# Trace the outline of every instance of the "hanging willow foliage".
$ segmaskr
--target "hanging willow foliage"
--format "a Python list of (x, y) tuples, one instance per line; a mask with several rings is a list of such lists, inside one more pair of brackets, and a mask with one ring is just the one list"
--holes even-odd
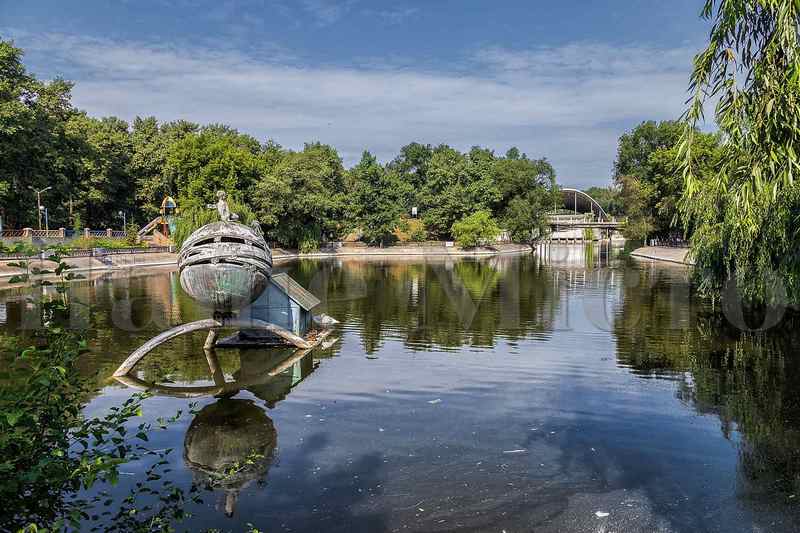
[[(691, 97), (685, 117), (685, 128), (678, 152), (686, 186), (680, 207), (688, 224), (695, 229), (691, 242), (701, 289), (718, 295), (728, 280), (734, 280), (742, 295), (752, 303), (767, 304), (785, 301), (800, 303), (800, 193), (796, 179), (800, 174), (800, 51), (798, 43), (798, 24), (800, 20), (800, 0), (707, 0), (701, 16), (713, 22), (708, 47), (696, 56), (690, 82)], [(723, 155), (715, 175), (700, 179), (692, 163), (692, 138), (708, 104), (716, 101), (715, 118), (723, 136)]]

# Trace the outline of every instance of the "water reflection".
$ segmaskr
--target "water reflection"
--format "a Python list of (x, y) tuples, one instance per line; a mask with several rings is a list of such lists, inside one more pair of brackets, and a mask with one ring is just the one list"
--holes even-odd
[(194, 417), (186, 433), (184, 441), (184, 460), (193, 473), (195, 483), (201, 486), (208, 486), (224, 492), (224, 511), (227, 516), (233, 516), (237, 498), (241, 490), (255, 482), (263, 485), (277, 445), (277, 433), (272, 421), (262, 409), (249, 400), (235, 399), (222, 399), (201, 409)]
[[(272, 420), (254, 399), (232, 398), (242, 391), (247, 391), (271, 409), (287, 397), (290, 391), (314, 371), (318, 364), (309, 350), (297, 350), (289, 347), (238, 351), (239, 367), (232, 372), (230, 366), (237, 357), (218, 358), (216, 350), (206, 350), (205, 355), (210, 375), (204, 380), (180, 384), (155, 380), (147, 381), (147, 360), (131, 374), (116, 378), (120, 383), (158, 395), (172, 397), (195, 398), (214, 395), (218, 399), (195, 413), (185, 433), (183, 448), (185, 465), (193, 473), (193, 484), (221, 494), (221, 502), (218, 506), (228, 518), (234, 515), (239, 494), (250, 485), (264, 486), (269, 468), (276, 456), (278, 432)], [(233, 381), (227, 381), (225, 375), (232, 375)], [(214, 385), (205, 385), (209, 377)]]
[(659, 377), (677, 381), (676, 397), (699, 413), (718, 416), (723, 437), (738, 444), (740, 481), (739, 494), (749, 499), (762, 500), (776, 497), (793, 499), (800, 488), (800, 366), (796, 356), (800, 333), (788, 323), (771, 332), (759, 334), (739, 331), (719, 314), (693, 296), (686, 270), (648, 267), (626, 272), (620, 310), (614, 322), (614, 333), (617, 343), (617, 357), (620, 364), (641, 377)]
[[(741, 333), (692, 292), (688, 269), (618, 258), (616, 248), (569, 246), (535, 256), (476, 259), (359, 259), (292, 262), (282, 267), (324, 301), (322, 311), (340, 320), (341, 344), (305, 355), (289, 350), (219, 350), (212, 365), (202, 351), (203, 336), (179, 338), (137, 367), (139, 386), (172, 388), (236, 398), (205, 399), (199, 418), (165, 438), (162, 447), (185, 445), (185, 465), (196, 482), (209, 483), (254, 449), (263, 457), (228, 485), (216, 485), (219, 510), (193, 509), (198, 519), (190, 526), (240, 530), (249, 521), (264, 529), (307, 531), (473, 530), (772, 531), (799, 531), (800, 449), (800, 368), (796, 356), (800, 333), (787, 327), (758, 335)], [(170, 272), (151, 276), (99, 279), (74, 286), (73, 295), (88, 304), (85, 314), (92, 351), (84, 364), (87, 375), (97, 372), (100, 385), (132, 349), (171, 325), (200, 318), (203, 311), (182, 295)], [(30, 309), (24, 293), (0, 293), (7, 310), (6, 334), (16, 333)], [(159, 397), (169, 409), (186, 406), (186, 398)], [(120, 392), (120, 388), (105, 387), (96, 401)], [(610, 517), (599, 519), (595, 511), (610, 511)], [(229, 521), (222, 511), (235, 509)]]
[(384, 341), (400, 339), (411, 351), (450, 350), (463, 346), (490, 347), (496, 344), (498, 337), (514, 340), (533, 335), (547, 336), (551, 332), (559, 303), (556, 289), (549, 281), (549, 270), (537, 261), (521, 261), (516, 257), (501, 256), (488, 259), (429, 258), (425, 260), (359, 259), (314, 262), (300, 261), (294, 276), (322, 299), (327, 313), (342, 321), (348, 329), (358, 331), (365, 350), (369, 354), (378, 351)]

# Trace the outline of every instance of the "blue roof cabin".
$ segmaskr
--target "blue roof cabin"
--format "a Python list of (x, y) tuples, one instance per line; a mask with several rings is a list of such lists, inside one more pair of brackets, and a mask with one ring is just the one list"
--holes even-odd
[(310, 330), (313, 324), (312, 309), (321, 303), (321, 301), (285, 273), (271, 275), (269, 285), (252, 306), (252, 317), (278, 325), (302, 337)]
[[(285, 273), (279, 273), (271, 276), (269, 285), (254, 303), (241, 311), (240, 318), (245, 319), (251, 318), (266, 321), (281, 327), (303, 338), (313, 326), (313, 316), (312, 311), (321, 301)], [(218, 341), (216, 345), (220, 347), (229, 347), (255, 345), (283, 345), (283, 341), (276, 336), (266, 332), (242, 330), (237, 334)]]

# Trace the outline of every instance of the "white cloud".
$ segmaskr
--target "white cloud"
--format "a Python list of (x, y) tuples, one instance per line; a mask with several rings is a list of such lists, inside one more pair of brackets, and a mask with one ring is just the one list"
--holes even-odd
[(344, 0), (340, 1), (332, 0), (302, 0), (302, 6), (306, 12), (310, 14), (316, 21), (319, 26), (327, 26), (336, 22), (352, 9), (357, 0)]
[(577, 43), (562, 47), (520, 51), (490, 47), (475, 54), (456, 71), (379, 68), (298, 67), (276, 59), (269, 61), (238, 52), (92, 39), (66, 35), (20, 35), (16, 42), (35, 56), (46, 58), (47, 75), (58, 74), (75, 81), (74, 103), (94, 115), (117, 115), (129, 120), (138, 115), (154, 115), (163, 120), (186, 119), (202, 123), (223, 122), (264, 140), (270, 136), (287, 147), (301, 147), (304, 141), (318, 140), (335, 145), (348, 163), (352, 163), (366, 147), (387, 161), (407, 142), (448, 143), (463, 150), (477, 143), (503, 152), (513, 144), (534, 157), (547, 156), (554, 164), (562, 184), (580, 186), (608, 183), (618, 135), (643, 120), (675, 118), (682, 112), (692, 50), (685, 48), (662, 50)]
[(370, 10), (368, 9), (363, 11), (364, 15), (377, 18), (389, 26), (400, 24), (420, 12), (419, 8), (401, 7), (396, 8), (381, 10)]

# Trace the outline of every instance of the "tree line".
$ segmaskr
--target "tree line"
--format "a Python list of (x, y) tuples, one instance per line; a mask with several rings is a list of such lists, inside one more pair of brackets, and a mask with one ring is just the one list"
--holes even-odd
[(289, 150), (270, 140), (263, 142), (223, 124), (201, 125), (186, 121), (160, 122), (155, 117), (137, 117), (132, 124), (115, 117), (93, 118), (71, 104), (72, 84), (60, 79), (44, 82), (27, 72), (22, 61), (23, 52), (10, 42), (0, 41), (0, 193), (5, 227), (37, 227), (36, 190), (53, 187), (42, 195), (51, 227), (121, 227), (121, 210), (129, 221), (145, 224), (158, 214), (161, 200), (168, 195), (175, 197), (182, 212), (202, 209), (214, 202), (216, 190), (226, 190), (232, 200), (249, 205), (270, 239), (291, 247), (314, 248), (327, 239), (339, 239), (355, 231), (370, 244), (388, 243), (406, 224), (413, 207), (419, 209), (412, 233), (415, 239), (452, 239), (455, 224), (473, 215), (508, 231), (517, 240), (527, 241), (544, 227), (544, 213), (552, 208), (556, 192), (554, 168), (546, 159), (533, 159), (513, 147), (501, 156), (477, 145), (465, 153), (446, 145), (408, 144), (386, 165), (366, 150), (357, 164), (348, 170), (334, 147), (318, 142), (307, 143), (301, 150)]

